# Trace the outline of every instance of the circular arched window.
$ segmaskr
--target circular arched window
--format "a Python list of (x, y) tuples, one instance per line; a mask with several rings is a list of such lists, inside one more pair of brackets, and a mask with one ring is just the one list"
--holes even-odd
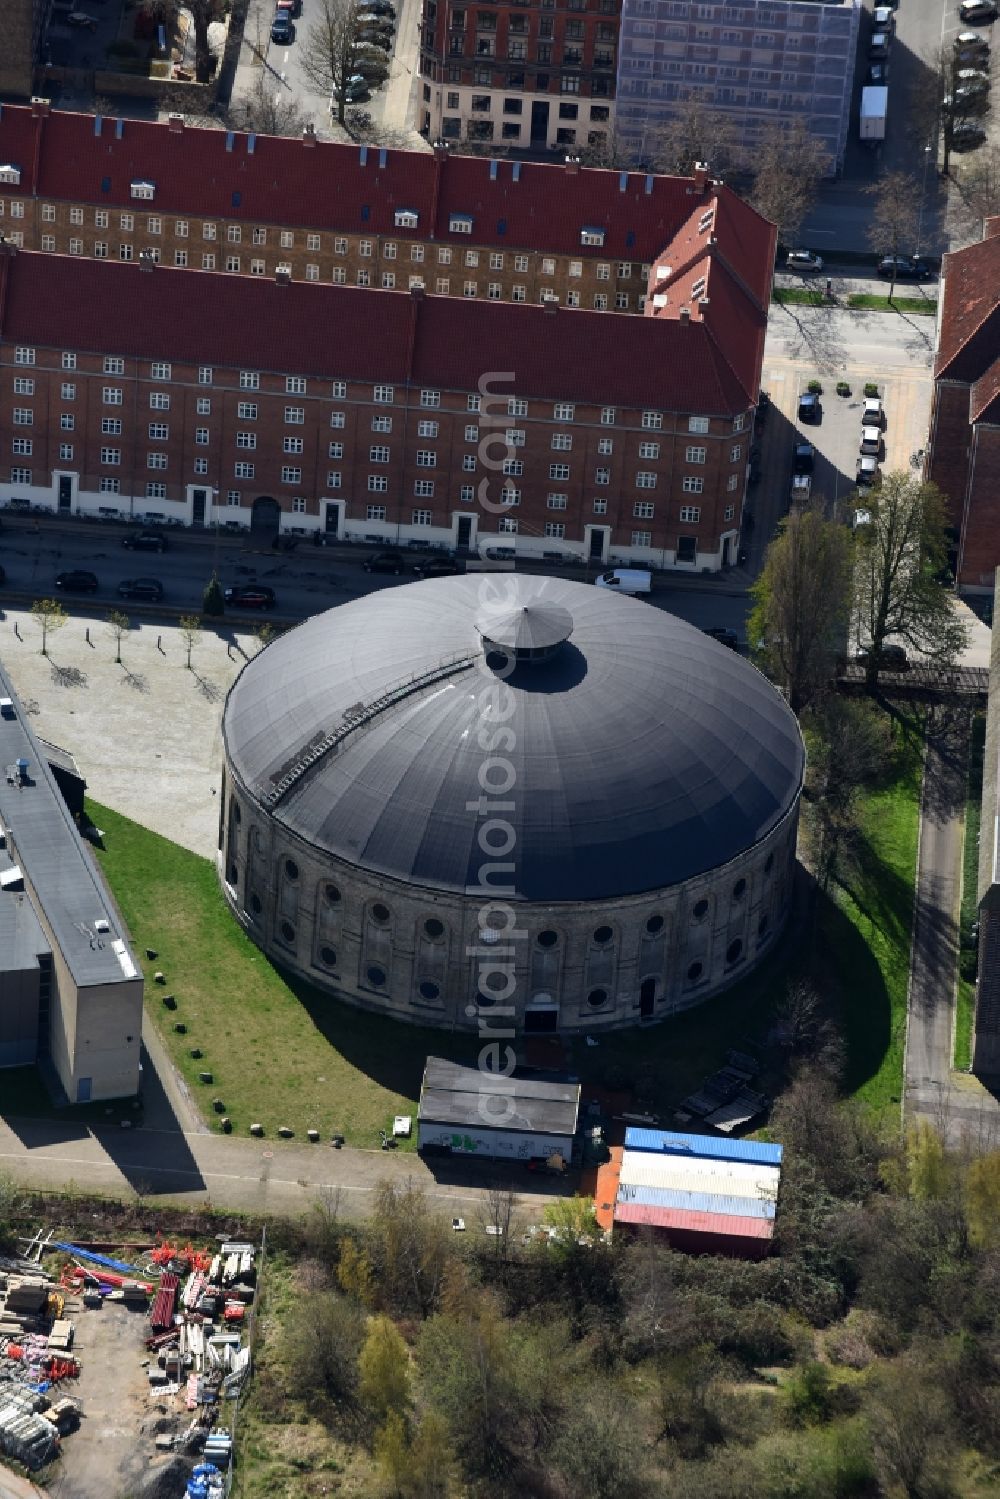
[(228, 878), (229, 885), (236, 886), (238, 879), (238, 867), (234, 864), (229, 865)]
[(694, 920), (701, 921), (707, 916), (709, 908), (709, 901), (705, 898), (701, 898), (695, 904), (692, 909), (692, 915)]
[(424, 922), (424, 930), (427, 936), (434, 940), (438, 939), (442, 937), (445, 929), (443, 924), (438, 918), (430, 918)]
[(250, 894), (249, 902), (251, 911), (256, 915), (260, 915), (262, 908), (261, 901), (257, 893)]
[(758, 936), (763, 937), (767, 932), (769, 925), (769, 918), (767, 914), (763, 914), (760, 918), (758, 924)]
[(649, 918), (646, 923), (646, 929), (648, 933), (655, 934), (662, 930), (665, 921), (661, 915), (654, 915)]
[(419, 992), (422, 998), (429, 1001), (438, 999), (440, 993), (440, 986), (436, 983), (429, 981), (422, 981), (419, 986)]
[(595, 988), (588, 993), (587, 1000), (588, 1004), (594, 1008), (598, 1008), (607, 1003), (609, 997), (607, 989), (601, 988)]
[(774, 853), (769, 853), (764, 865), (764, 870), (766, 874), (770, 874), (773, 868), (774, 862)]
[(299, 869), (297, 863), (290, 858), (285, 860), (284, 870), (287, 878), (292, 881), (296, 881), (299, 876)]
[(375, 903), (371, 908), (371, 915), (373, 920), (381, 925), (389, 922), (390, 914), (388, 907), (381, 903)]
[(385, 985), (387, 976), (384, 969), (376, 965), (370, 965), (367, 970), (367, 976), (368, 980), (373, 986), (380, 987)]
[(557, 932), (551, 929), (547, 929), (540, 932), (536, 939), (538, 945), (543, 948), (551, 948), (557, 945), (559, 939)]
[(337, 955), (335, 950), (329, 946), (324, 945), (320, 949), (319, 956), (322, 963), (328, 967), (336, 967)]
[(327, 883), (324, 887), (324, 897), (329, 904), (336, 904), (340, 902), (341, 898), (341, 894), (338, 887), (331, 883)]
[(740, 878), (734, 885), (732, 893), (732, 898), (737, 901), (742, 899), (746, 892), (747, 886), (747, 882), (745, 878)]
[(593, 941), (599, 945), (605, 945), (611, 942), (614, 936), (613, 927), (606, 925), (602, 925), (595, 929), (593, 935)]
[(735, 964), (740, 958), (743, 951), (743, 943), (741, 939), (735, 939), (729, 945), (726, 952), (726, 959), (728, 964)]
[(701, 976), (703, 972), (703, 963), (700, 961), (694, 961), (689, 967), (687, 971), (687, 977), (690, 982), (696, 982)]
[(288, 921), (281, 921), (279, 929), (280, 935), (285, 942), (292, 943), (295, 938), (295, 929)]

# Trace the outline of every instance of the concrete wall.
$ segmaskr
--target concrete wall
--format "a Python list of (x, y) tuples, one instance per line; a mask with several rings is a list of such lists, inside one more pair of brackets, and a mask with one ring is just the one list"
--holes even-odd
[(456, 1154), (468, 1154), (495, 1159), (528, 1160), (534, 1158), (548, 1158), (557, 1153), (568, 1161), (572, 1155), (573, 1138), (558, 1135), (482, 1129), (474, 1127), (421, 1121), (418, 1126), (418, 1142), (421, 1149), (428, 1145), (448, 1146)]
[[(476, 998), (485, 972), (478, 919), (483, 899), (424, 889), (361, 870), (311, 847), (264, 813), (227, 769), (230, 790), (224, 844), (218, 860), (224, 893), (239, 921), (273, 960), (341, 999), (415, 1023), (474, 1031), (491, 1011)], [(560, 1032), (608, 1030), (662, 1017), (699, 1003), (743, 978), (771, 948), (787, 919), (795, 858), (797, 805), (778, 828), (740, 859), (679, 886), (610, 903), (519, 905), (522, 932), (495, 948), (499, 968), (513, 967), (515, 1029), (524, 1030), (526, 1008), (542, 994), (556, 1000)], [(643, 984), (651, 985), (651, 1012), (641, 1016)]]
[(36, 1061), (39, 991), (39, 971), (37, 965), (32, 969), (0, 970), (0, 1068), (30, 1065)]

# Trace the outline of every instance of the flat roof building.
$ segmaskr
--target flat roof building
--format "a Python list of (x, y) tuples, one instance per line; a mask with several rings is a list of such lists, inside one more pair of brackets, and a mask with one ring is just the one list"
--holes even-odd
[(476, 1155), (480, 1157), (525, 1160), (559, 1157), (565, 1162), (570, 1161), (578, 1120), (581, 1086), (577, 1083), (526, 1079), (463, 1065), (435, 1057), (427, 1057), (418, 1110), (418, 1149), (436, 1154)]
[(132, 954), (119, 915), (93, 859), (83, 841), (14, 690), (0, 666), (0, 1065), (23, 1065), (49, 1058), (70, 1102), (135, 1095), (138, 1089), (143, 977)]

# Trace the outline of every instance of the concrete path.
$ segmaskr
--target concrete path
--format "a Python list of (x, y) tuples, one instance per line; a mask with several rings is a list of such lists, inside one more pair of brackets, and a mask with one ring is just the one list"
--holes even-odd
[(952, 1144), (1000, 1142), (1000, 1102), (973, 1077), (952, 1071), (954, 1018), (958, 975), (959, 933), (970, 720), (967, 708), (948, 706), (931, 710), (924, 771), (916, 891), (911, 949), (905, 1064), (904, 1113), (929, 1118)]

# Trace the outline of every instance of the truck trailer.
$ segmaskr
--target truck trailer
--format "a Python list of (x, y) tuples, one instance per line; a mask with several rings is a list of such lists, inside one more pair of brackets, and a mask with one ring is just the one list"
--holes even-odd
[(861, 141), (874, 146), (885, 140), (888, 90), (887, 84), (878, 86), (867, 86), (862, 89), (859, 118), (859, 137)]

